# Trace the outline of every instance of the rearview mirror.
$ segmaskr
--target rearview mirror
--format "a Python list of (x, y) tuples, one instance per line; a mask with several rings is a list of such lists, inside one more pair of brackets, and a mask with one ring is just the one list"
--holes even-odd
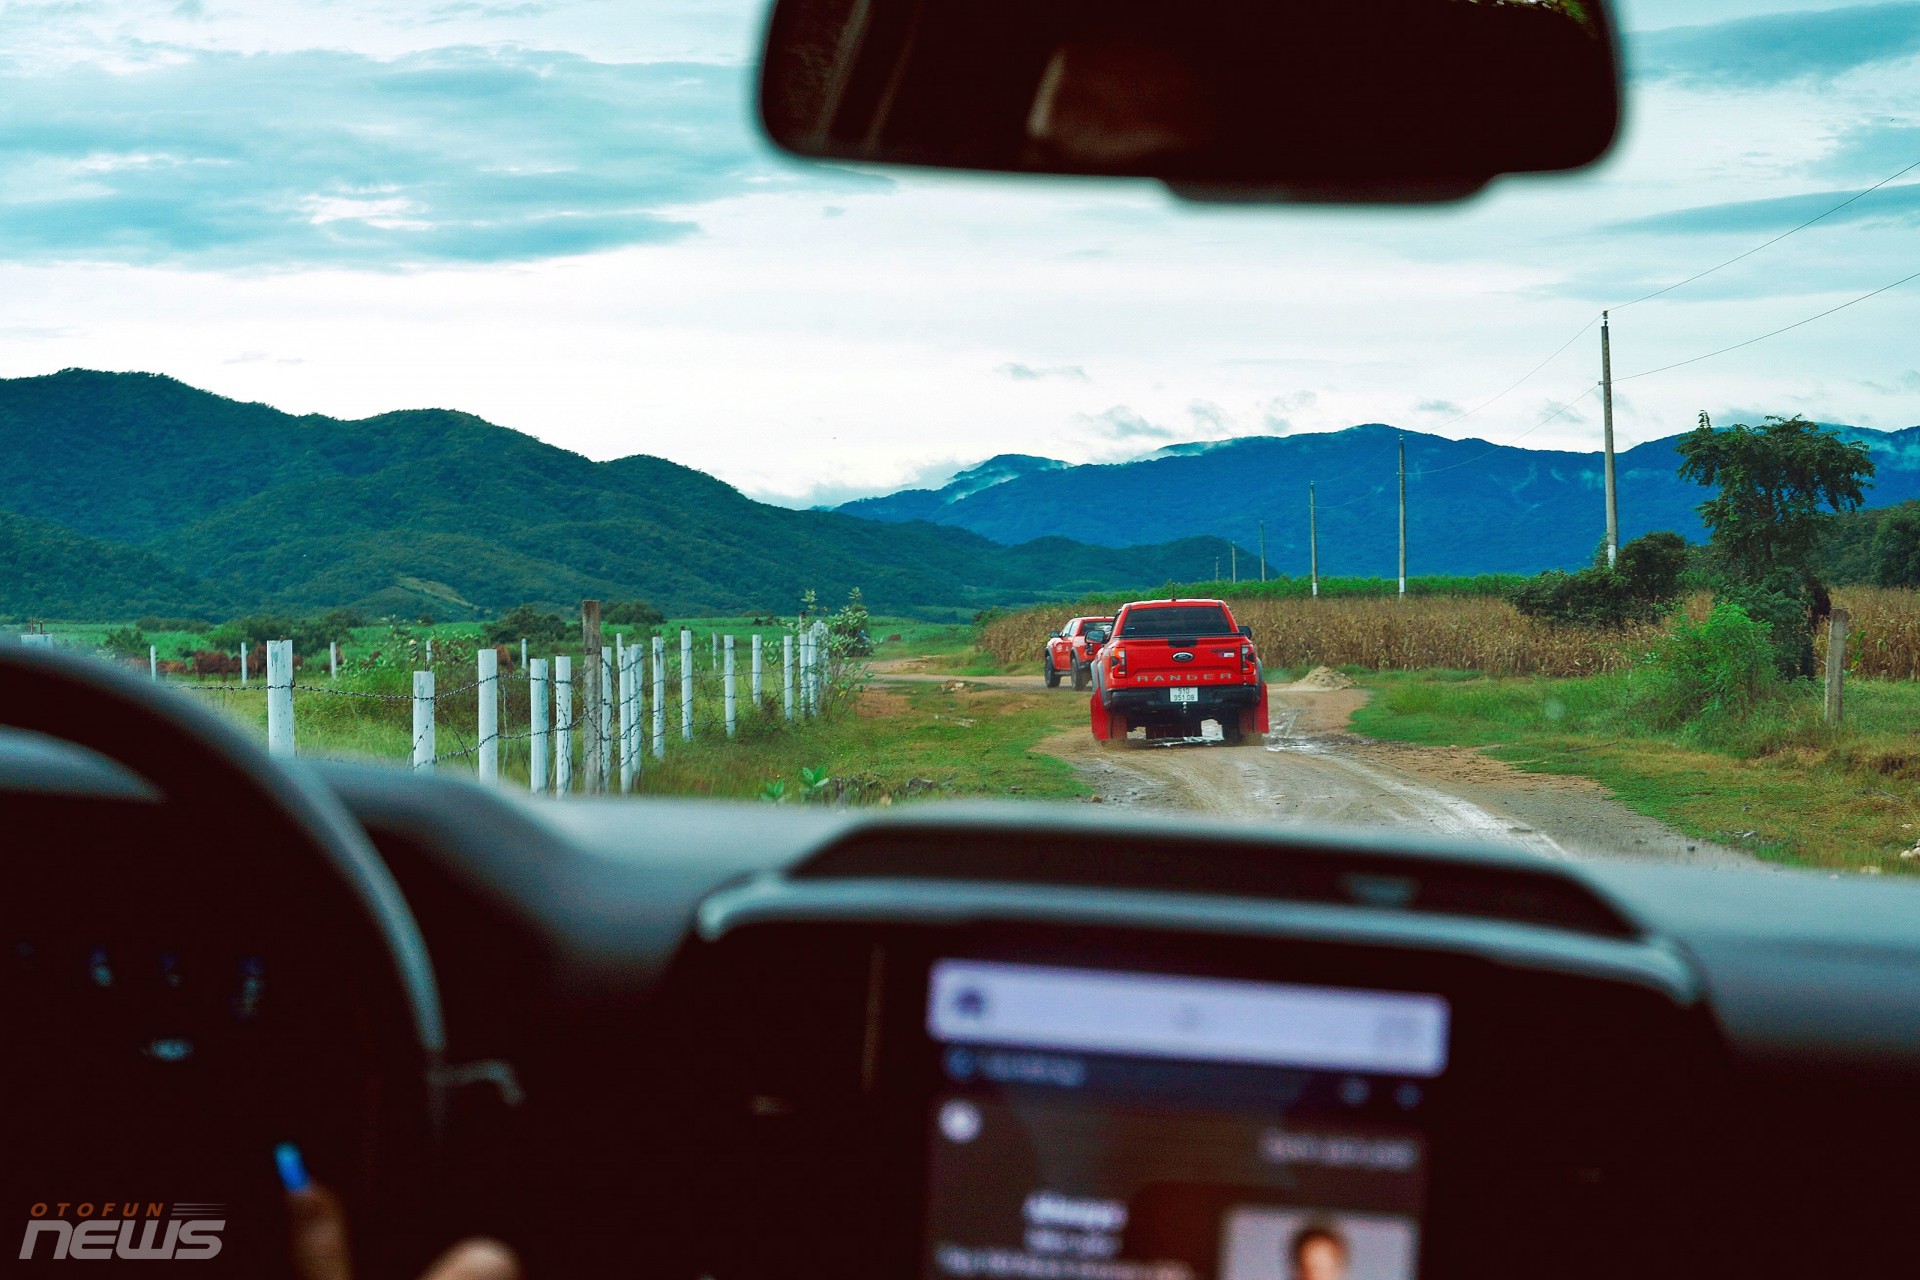
[(1016, 172), (1151, 177), (1194, 199), (1406, 201), (1464, 197), (1500, 174), (1572, 169), (1593, 162), (1609, 148), (1619, 126), (1619, 72), (1604, 0), (1076, 0), (1042, 6), (1003, 0), (778, 0), (769, 25), (761, 79), (761, 118), (777, 146), (810, 158)]

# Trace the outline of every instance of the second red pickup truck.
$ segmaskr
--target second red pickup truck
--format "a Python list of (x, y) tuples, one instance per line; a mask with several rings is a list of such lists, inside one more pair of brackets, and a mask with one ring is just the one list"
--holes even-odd
[(1237, 625), (1228, 606), (1221, 600), (1172, 599), (1128, 603), (1117, 614), (1110, 637), (1094, 658), (1090, 704), (1092, 734), (1098, 741), (1123, 740), (1132, 728), (1143, 728), (1149, 739), (1200, 738), (1204, 721), (1215, 720), (1228, 744), (1270, 729), (1267, 689), (1249, 628)]
[(1063, 675), (1071, 674), (1073, 688), (1077, 690), (1087, 688), (1093, 656), (1107, 639), (1114, 619), (1110, 617), (1076, 617), (1049, 637), (1043, 655), (1042, 674), (1048, 688), (1057, 687)]

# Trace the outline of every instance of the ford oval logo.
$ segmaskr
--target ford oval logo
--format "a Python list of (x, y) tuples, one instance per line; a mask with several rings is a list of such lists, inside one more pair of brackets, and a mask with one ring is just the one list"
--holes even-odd
[(1189, 662), (1193, 660), (1194, 654), (1189, 651), (1176, 652), (1172, 656), (1173, 660), (1177, 662)]

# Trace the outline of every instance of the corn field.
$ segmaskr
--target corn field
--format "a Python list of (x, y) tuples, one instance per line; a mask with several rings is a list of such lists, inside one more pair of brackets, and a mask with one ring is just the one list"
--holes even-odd
[[(1847, 610), (1850, 616), (1847, 669), (1850, 674), (1863, 677), (1904, 680), (1920, 680), (1920, 593), (1907, 589), (1848, 587), (1834, 591), (1834, 607)], [(1816, 647), (1824, 668), (1824, 642), (1817, 640)]]
[[(1333, 598), (1232, 601), (1236, 620), (1251, 627), (1263, 662), (1270, 668), (1354, 666), (1371, 670), (1465, 669), (1495, 676), (1533, 675), (1571, 677), (1623, 670), (1645, 653), (1665, 627), (1656, 623), (1615, 631), (1555, 625), (1521, 616), (1506, 600), (1488, 596), (1431, 596), (1396, 599)], [(1835, 605), (1851, 613), (1848, 669), (1856, 677), (1920, 680), (1920, 592), (1856, 587), (1835, 591)], [(980, 646), (998, 661), (1013, 664), (1038, 661), (1048, 634), (1068, 618), (1092, 610), (1069, 605), (1032, 607), (993, 618), (982, 627)], [(1685, 613), (1703, 617), (1708, 604), (1704, 596), (1686, 602)]]

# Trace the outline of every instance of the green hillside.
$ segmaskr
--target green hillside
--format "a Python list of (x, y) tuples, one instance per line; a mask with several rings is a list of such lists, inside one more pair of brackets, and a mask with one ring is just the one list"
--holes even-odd
[(53, 523), (0, 511), (0, 616), (18, 617), (105, 618), (147, 613), (178, 615), (203, 610), (218, 612), (225, 603), (218, 594), (149, 552), (86, 536)]
[[(443, 618), (489, 614), (521, 601), (563, 604), (588, 596), (649, 599), (673, 614), (786, 610), (807, 587), (833, 600), (857, 585), (880, 611), (934, 615), (1210, 574), (1220, 541), (1200, 538), (1141, 548), (1095, 547), (1055, 537), (1004, 547), (970, 532), (923, 523), (883, 524), (829, 512), (789, 510), (752, 501), (708, 474), (642, 455), (601, 464), (458, 411), (417, 409), (348, 422), (227, 400), (160, 375), (72, 371), (0, 382), (0, 508), (29, 518), (46, 570), (0, 589), (0, 609), (60, 616), (129, 612), (114, 592), (139, 587), (154, 607), (317, 609), (351, 604), (383, 613), (428, 612)], [(124, 573), (83, 584), (81, 547), (97, 558), (124, 555)]]

